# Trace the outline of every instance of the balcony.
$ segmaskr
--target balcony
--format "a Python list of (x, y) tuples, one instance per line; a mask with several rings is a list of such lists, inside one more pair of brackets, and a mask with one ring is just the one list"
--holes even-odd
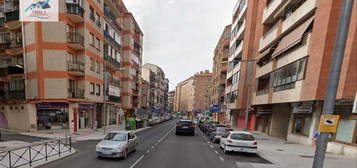
[(248, 0), (242, 0), (238, 8), (239, 12), (238, 21), (239, 19), (239, 21), (243, 19), (246, 13), (248, 5)]
[(80, 34), (76, 32), (67, 32), (67, 42), (69, 46), (70, 47), (76, 50), (80, 50), (84, 49), (84, 39), (83, 35)]
[(316, 0), (306, 0), (303, 4), (296, 9), (291, 15), (287, 16), (282, 25), (282, 33), (283, 33), (295, 26), (301, 23), (301, 21), (306, 19), (312, 15), (315, 10), (317, 6)]
[(260, 51), (267, 47), (268, 45), (272, 44), (273, 41), (277, 38), (278, 34), (278, 26), (276, 25), (274, 25), (271, 29), (262, 36), (260, 40), (259, 49)]
[(23, 99), (27, 98), (25, 96), (25, 90), (23, 89), (21, 90), (10, 90), (9, 93), (9, 99)]
[(85, 70), (85, 64), (83, 62), (77, 61), (67, 61), (67, 70), (70, 75), (77, 76), (84, 76)]
[(68, 98), (83, 99), (84, 99), (85, 91), (84, 89), (78, 89), (80, 88), (75, 89), (72, 88), (68, 89)]
[(259, 91), (254, 94), (253, 95), (253, 105), (269, 104), (269, 90), (261, 90), (263, 91)]
[(241, 25), (238, 30), (237, 37), (238, 35), (238, 39), (243, 39), (244, 37), (244, 33), (243, 33), (245, 29), (246, 20), (244, 20), (242, 24), (241, 22)]
[(84, 21), (84, 10), (79, 4), (71, 3), (66, 3), (67, 15), (67, 17), (75, 23), (80, 23)]
[(120, 62), (119, 62), (115, 59), (108, 55), (108, 53), (104, 53), (104, 58), (107, 62), (116, 67), (120, 67)]
[(7, 76), (8, 74), (8, 68), (6, 67), (0, 67), (0, 77)]
[(281, 11), (282, 6), (288, 1), (285, 0), (271, 0), (271, 1), (265, 8), (263, 12), (263, 18), (262, 23), (264, 24), (273, 23), (274, 21), (274, 16), (280, 9)]
[(6, 19), (5, 25), (4, 26), (8, 29), (12, 30), (17, 29), (21, 27), (21, 22), (19, 20), (19, 10), (14, 10), (16, 11), (7, 12), (5, 13)]
[(112, 38), (107, 31), (104, 31), (104, 36), (109, 42), (110, 43), (114, 45), (115, 47), (120, 48), (120, 44), (115, 41), (116, 40)]
[(0, 89), (0, 100), (5, 100), (9, 99), (9, 93), (4, 89)]
[(8, 39), (6, 44), (5, 45), (5, 50), (6, 54), (13, 55), (18, 55), (23, 53), (23, 49), (22, 47), (23, 45), (22, 38), (14, 38), (12, 39)]
[(1, 18), (0, 19), (0, 27), (3, 27), (5, 24), (5, 18), (3, 17)]

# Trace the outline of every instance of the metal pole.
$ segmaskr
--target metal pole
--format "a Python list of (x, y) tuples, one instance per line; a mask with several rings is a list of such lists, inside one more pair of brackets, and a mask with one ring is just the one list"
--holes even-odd
[(249, 112), (250, 107), (249, 103), (250, 95), (250, 91), (251, 89), (249, 84), (248, 86), (248, 90), (247, 103), (245, 113), (245, 127), (244, 128), (246, 132), (248, 130), (248, 126)]
[[(352, 13), (353, 1), (355, 0), (344, 0), (343, 7), (341, 11), (337, 33), (334, 51), (333, 56), (331, 62), (331, 67), (330, 71), (327, 91), (323, 107), (323, 114), (330, 115), (334, 113), (334, 109), (336, 96), (339, 82), (340, 74), (341, 69), (344, 57), (345, 48), (348, 32), (351, 17)], [(319, 137), (317, 146), (315, 151), (315, 155), (313, 163), (313, 168), (323, 168), (329, 133), (321, 133), (320, 137)]]

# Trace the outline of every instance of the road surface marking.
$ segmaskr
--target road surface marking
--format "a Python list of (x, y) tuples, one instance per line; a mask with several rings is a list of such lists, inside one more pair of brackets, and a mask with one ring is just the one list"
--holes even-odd
[(154, 146), (152, 146), (151, 149), (154, 149)]
[(155, 143), (155, 146), (159, 144), (157, 143), (159, 142)]
[(211, 144), (209, 143), (211, 142), (207, 141), (208, 144)]
[(149, 150), (145, 153), (149, 153), (151, 151)]
[(169, 135), (169, 133), (175, 129), (175, 127), (174, 127), (166, 133), (163, 137), (158, 140), (158, 143), (160, 143), (163, 139)]
[(136, 159), (136, 163), (135, 161), (134, 164), (129, 167), (132, 168), (133, 168), (143, 159), (145, 155), (141, 156), (137, 161)]
[(221, 157), (218, 158), (223, 162), (224, 162), (224, 159)]
[(219, 153), (215, 150), (214, 152), (217, 154)]
[(212, 145), (209, 146), (212, 148), (214, 148), (214, 146)]

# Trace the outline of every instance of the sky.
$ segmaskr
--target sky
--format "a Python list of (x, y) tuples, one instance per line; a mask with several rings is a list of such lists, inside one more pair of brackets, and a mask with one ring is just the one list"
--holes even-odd
[(143, 55), (144, 63), (151, 63), (160, 66), (163, 70), (166, 76), (170, 81), (170, 90), (174, 90), (175, 86), (180, 82), (188, 78), (198, 72), (206, 69), (211, 71), (213, 62), (214, 50), (225, 26), (231, 23), (233, 8), (237, 0), (123, 0), (129, 11), (132, 12), (138, 23), (144, 33), (144, 48)]

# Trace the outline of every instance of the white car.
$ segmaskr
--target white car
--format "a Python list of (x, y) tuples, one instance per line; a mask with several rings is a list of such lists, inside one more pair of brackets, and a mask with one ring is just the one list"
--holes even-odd
[(256, 153), (257, 151), (258, 145), (254, 135), (248, 132), (240, 131), (229, 131), (231, 132), (227, 132), (224, 136), (223, 135), (220, 142), (220, 146), (224, 151), (225, 155), (226, 154), (229, 152), (239, 152), (252, 153)]
[(138, 139), (136, 135), (132, 132), (128, 131), (112, 131), (107, 133), (102, 141), (97, 144), (96, 149), (96, 156), (98, 157), (117, 158), (123, 157), (121, 158), (126, 158), (129, 153), (136, 150), (136, 149), (138, 145)]

